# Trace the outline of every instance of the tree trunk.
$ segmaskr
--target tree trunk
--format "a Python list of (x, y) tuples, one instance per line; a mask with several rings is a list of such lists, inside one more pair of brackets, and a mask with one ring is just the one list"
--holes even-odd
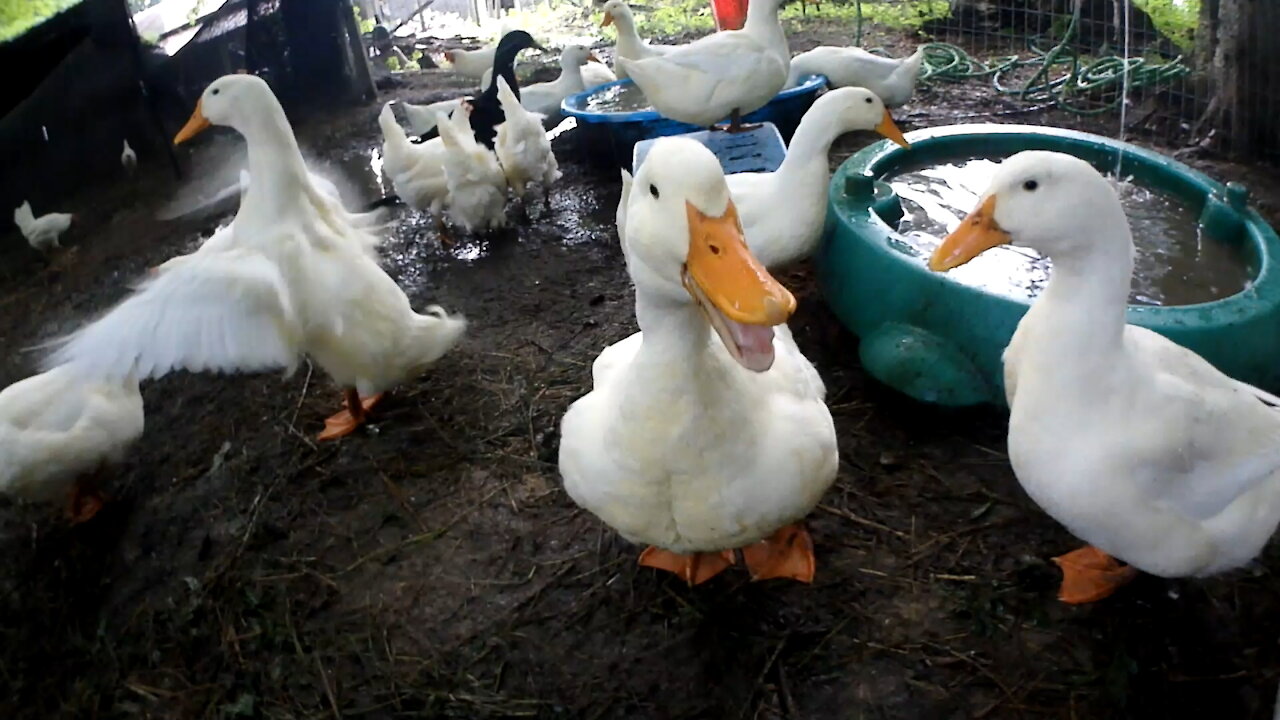
[(1276, 43), (1273, 36), (1276, 27), (1280, 25), (1280, 6), (1273, 0), (1207, 0), (1202, 7), (1201, 38), (1197, 39), (1198, 54), (1214, 94), (1198, 126), (1216, 131), (1218, 143), (1232, 154), (1280, 157), (1280, 99), (1276, 90), (1280, 85), (1280, 43)]

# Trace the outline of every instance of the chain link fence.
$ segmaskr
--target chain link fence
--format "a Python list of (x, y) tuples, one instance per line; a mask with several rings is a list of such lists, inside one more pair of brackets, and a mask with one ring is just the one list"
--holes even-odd
[(851, 36), (847, 43), (898, 54), (923, 41), (927, 53), (921, 92), (916, 101), (932, 121), (980, 121), (985, 117), (1067, 125), (1114, 136), (1139, 137), (1177, 152), (1204, 151), (1280, 164), (1280, 42), (1273, 37), (1280, 28), (1280, 0), (840, 0), (788, 8), (787, 15), (809, 27), (820, 17), (836, 18)]

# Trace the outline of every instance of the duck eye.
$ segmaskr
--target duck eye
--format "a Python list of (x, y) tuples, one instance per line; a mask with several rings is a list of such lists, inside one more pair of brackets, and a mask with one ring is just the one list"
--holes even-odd
[(873, 102), (872, 98), (868, 97), (864, 99), (867, 104), (873, 104)]
[(1023, 183), (1023, 188), (1027, 191), (1031, 192), (1036, 190), (1038, 187), (1038, 182), (1035, 180), (1028, 180)]
[(215, 96), (219, 94), (220, 90), (219, 88), (215, 88), (211, 90), (211, 95), (215, 95)]
[(655, 184), (650, 184), (649, 189), (650, 195), (657, 200), (660, 196), (659, 190), (657, 188)]

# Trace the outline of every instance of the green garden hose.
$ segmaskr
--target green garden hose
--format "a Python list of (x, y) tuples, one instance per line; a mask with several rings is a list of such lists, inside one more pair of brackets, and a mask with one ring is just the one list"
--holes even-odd
[[(953, 44), (938, 42), (924, 44), (924, 68), (919, 80), (927, 82), (961, 82), (987, 77), (998, 92), (1016, 97), (1024, 102), (1056, 106), (1078, 115), (1095, 115), (1111, 111), (1120, 104), (1126, 72), (1130, 90), (1157, 86), (1188, 74), (1190, 70), (1179, 56), (1167, 62), (1152, 62), (1140, 57), (1127, 58), (1111, 55), (1088, 59), (1069, 45), (1076, 34), (1078, 17), (1074, 15), (1062, 39), (1047, 49), (1042, 48), (1043, 38), (1036, 36), (1028, 40), (1029, 57), (1024, 58), (1014, 55), (995, 57), (984, 63)], [(1020, 69), (1038, 66), (1030, 78), (1019, 83), (1009, 78)]]

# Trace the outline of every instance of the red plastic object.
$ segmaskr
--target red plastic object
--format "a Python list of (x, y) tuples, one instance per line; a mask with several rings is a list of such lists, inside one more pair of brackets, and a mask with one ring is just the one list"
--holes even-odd
[(738, 30), (744, 27), (747, 15), (748, 5), (748, 0), (712, 0), (712, 10), (718, 31), (729, 30)]

